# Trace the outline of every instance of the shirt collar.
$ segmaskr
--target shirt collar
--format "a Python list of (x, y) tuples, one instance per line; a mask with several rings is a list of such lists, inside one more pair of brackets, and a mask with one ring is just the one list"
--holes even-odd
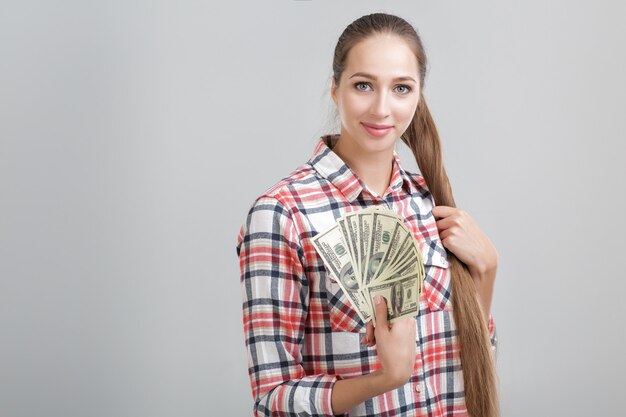
[[(337, 154), (331, 150), (339, 138), (339, 134), (330, 134), (322, 136), (316, 146), (312, 156), (308, 162), (319, 174), (330, 182), (341, 191), (350, 202), (354, 201), (365, 188), (365, 184)], [(391, 189), (396, 192), (403, 188), (412, 195), (416, 194), (418, 190), (407, 173), (401, 165), (399, 156), (394, 148), (393, 155), (393, 164), (390, 185)]]

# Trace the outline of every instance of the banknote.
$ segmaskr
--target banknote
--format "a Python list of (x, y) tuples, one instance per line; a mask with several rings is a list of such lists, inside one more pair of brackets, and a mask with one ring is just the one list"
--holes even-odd
[[(398, 275), (391, 279), (372, 285), (367, 288), (368, 294), (368, 298), (372, 299), (377, 295), (384, 296), (387, 301), (388, 315), (388, 322), (393, 323), (405, 317), (412, 316), (416, 316), (418, 312), (418, 301), (419, 297), (416, 295), (420, 293), (419, 275), (416, 273), (403, 276)], [(375, 314), (372, 317), (375, 326)]]
[(313, 243), (316, 250), (322, 259), (328, 271), (341, 288), (357, 311), (362, 321), (366, 322), (371, 319), (372, 311), (363, 291), (356, 273), (351, 255), (340, 228), (335, 226), (323, 233), (316, 235), (313, 239)]
[(371, 228), (370, 241), (368, 245), (368, 252), (366, 255), (366, 268), (364, 280), (365, 285), (369, 285), (378, 272), (383, 260), (383, 258), (391, 242), (391, 237), (395, 229), (398, 225), (397, 216), (393, 213), (388, 213), (380, 211), (372, 213), (371, 222)]
[(413, 244), (403, 251), (402, 255), (398, 255), (397, 262), (392, 262), (390, 267), (387, 268), (378, 275), (372, 283), (378, 283), (390, 279), (390, 277), (400, 275), (404, 276), (418, 269), (422, 269), (421, 274), (425, 273), (423, 272), (424, 267), (421, 261), (421, 252), (419, 247), (414, 239), (411, 239)]
[(316, 250), (330, 275), (340, 286), (346, 297), (355, 309), (364, 323), (374, 319), (374, 307), (373, 298), (377, 295), (383, 295), (387, 301), (389, 322), (393, 323), (403, 318), (417, 315), (424, 274), (424, 266), (419, 244), (401, 217), (391, 210), (380, 206), (371, 206), (366, 208), (346, 213), (329, 229), (319, 233), (312, 239)]

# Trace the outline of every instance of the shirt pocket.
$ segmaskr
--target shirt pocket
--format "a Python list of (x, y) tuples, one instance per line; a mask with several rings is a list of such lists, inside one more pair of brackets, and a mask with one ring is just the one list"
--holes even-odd
[(339, 284), (332, 279), (329, 273), (325, 271), (322, 277), (322, 284), (323, 288), (320, 288), (321, 292), (325, 294), (330, 322), (331, 327), (333, 331), (354, 332), (359, 332), (364, 329), (366, 324), (362, 321), (358, 313), (344, 292)]
[(424, 243), (422, 255), (424, 260), (425, 275), (422, 290), (422, 294), (430, 311), (451, 310), (451, 279), (449, 263), (447, 259), (446, 251), (439, 239), (434, 239)]

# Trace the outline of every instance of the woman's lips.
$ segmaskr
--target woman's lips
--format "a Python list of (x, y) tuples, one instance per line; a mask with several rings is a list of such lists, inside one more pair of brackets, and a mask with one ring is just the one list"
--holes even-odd
[(379, 137), (385, 136), (393, 127), (392, 125), (381, 125), (365, 123), (362, 123), (362, 124), (367, 132), (374, 136)]

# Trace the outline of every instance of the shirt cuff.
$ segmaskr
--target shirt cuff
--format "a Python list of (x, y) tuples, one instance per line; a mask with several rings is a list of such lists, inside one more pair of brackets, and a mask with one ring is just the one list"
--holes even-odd
[[(315, 378), (312, 384), (311, 399), (316, 405), (316, 409), (322, 412), (323, 415), (333, 416), (332, 403), (331, 399), (332, 397), (332, 392), (335, 382), (342, 379), (339, 375), (321, 375), (312, 378)], [(347, 413), (344, 413), (343, 416), (347, 416)]]

